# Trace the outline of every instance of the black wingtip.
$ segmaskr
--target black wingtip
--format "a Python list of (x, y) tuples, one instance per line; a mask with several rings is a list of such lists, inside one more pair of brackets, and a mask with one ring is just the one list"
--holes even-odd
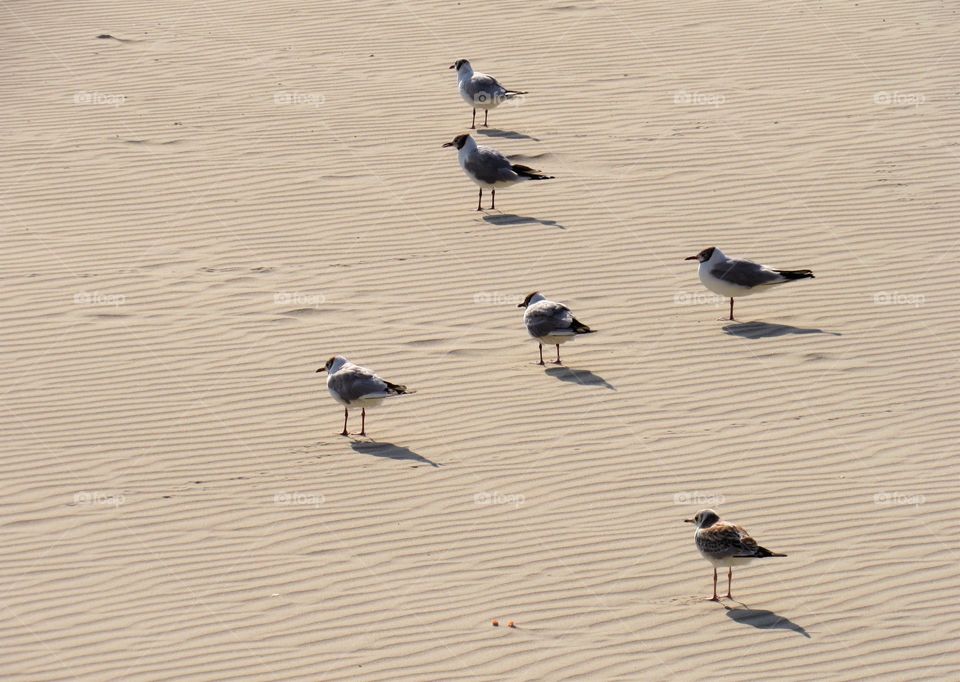
[(809, 278), (814, 278), (814, 275), (811, 270), (777, 270), (777, 272), (785, 278), (791, 280)]

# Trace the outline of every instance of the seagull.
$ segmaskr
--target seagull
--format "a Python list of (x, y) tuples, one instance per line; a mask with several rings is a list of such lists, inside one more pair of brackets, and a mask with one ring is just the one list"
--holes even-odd
[(745, 565), (755, 558), (784, 557), (788, 555), (773, 552), (761, 546), (740, 526), (723, 521), (715, 511), (707, 509), (698, 512), (694, 518), (684, 520), (697, 525), (695, 536), (696, 545), (702, 556), (714, 565), (714, 587), (712, 601), (719, 601), (716, 591), (717, 581), (717, 567), (728, 567), (728, 591), (726, 597), (731, 599), (732, 575), (732, 567)]
[(361, 431), (356, 435), (365, 436), (365, 408), (377, 406), (386, 398), (412, 393), (405, 386), (392, 383), (381, 378), (369, 369), (354, 364), (341, 355), (335, 355), (326, 362), (325, 366), (317, 370), (317, 373), (328, 372), (327, 387), (330, 394), (335, 400), (344, 406), (344, 427), (340, 435), (345, 436), (350, 435), (347, 430), (348, 413), (349, 407), (361, 407)]
[(698, 254), (684, 259), (699, 261), (699, 277), (704, 286), (715, 293), (730, 298), (730, 321), (734, 320), (733, 309), (735, 297), (740, 297), (767, 290), (773, 286), (800, 279), (815, 278), (811, 270), (778, 270), (746, 260), (727, 258), (718, 247), (710, 247), (703, 250)]
[(490, 147), (478, 146), (468, 133), (456, 136), (453, 141), (443, 144), (443, 147), (457, 147), (460, 166), (470, 179), (480, 187), (477, 210), (482, 210), (482, 194), (484, 187), (491, 190), (491, 209), (495, 209), (495, 189), (510, 186), (517, 183), (532, 180), (555, 179), (537, 170), (521, 164), (512, 164), (507, 157)]
[(524, 95), (528, 92), (507, 89), (491, 76), (478, 72), (474, 72), (469, 61), (465, 59), (459, 59), (448, 68), (457, 70), (460, 96), (473, 108), (473, 120), (470, 129), (476, 129), (475, 119), (477, 107), (485, 110), (484, 126), (488, 126), (487, 119), (490, 109), (495, 108), (504, 100), (510, 99), (518, 95)]
[(567, 306), (546, 299), (540, 292), (532, 292), (517, 307), (526, 309), (524, 315), (524, 323), (530, 336), (538, 341), (540, 356), (539, 365), (544, 365), (542, 349), (544, 343), (557, 346), (557, 359), (552, 363), (558, 365), (562, 364), (560, 357), (560, 344), (573, 339), (578, 335), (596, 332), (577, 320)]

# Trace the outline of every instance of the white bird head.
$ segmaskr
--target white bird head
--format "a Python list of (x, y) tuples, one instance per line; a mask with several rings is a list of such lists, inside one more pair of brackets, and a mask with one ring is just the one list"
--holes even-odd
[(685, 523), (695, 523), (698, 529), (709, 527), (718, 522), (720, 519), (719, 515), (713, 510), (709, 509), (699, 511), (692, 519), (685, 519)]

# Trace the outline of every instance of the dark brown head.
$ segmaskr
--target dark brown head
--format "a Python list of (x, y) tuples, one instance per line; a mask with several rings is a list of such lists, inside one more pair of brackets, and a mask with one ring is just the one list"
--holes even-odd
[(708, 247), (700, 252), (695, 256), (691, 256), (684, 259), (687, 260), (696, 260), (700, 262), (705, 262), (709, 260), (713, 255), (717, 247)]
[(527, 308), (530, 304), (538, 301), (543, 299), (543, 296), (538, 291), (534, 291), (526, 296), (522, 303), (518, 304), (517, 308)]
[(470, 138), (469, 134), (462, 134), (457, 136), (450, 142), (443, 144), (442, 147), (450, 147), (455, 146), (458, 150), (462, 148)]
[(470, 66), (469, 60), (464, 59), (459, 59), (448, 68), (457, 70), (459, 72), (461, 68), (465, 65)]
[(316, 370), (316, 373), (320, 373), (329, 370), (336, 360), (338, 356), (332, 356), (328, 360), (323, 367)]

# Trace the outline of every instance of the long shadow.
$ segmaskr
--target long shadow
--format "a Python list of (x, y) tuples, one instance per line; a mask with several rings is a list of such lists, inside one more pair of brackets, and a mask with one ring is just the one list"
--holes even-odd
[(842, 333), (828, 331), (817, 328), (803, 328), (786, 325), (755, 321), (729, 324), (721, 329), (728, 334), (751, 339), (768, 338), (789, 335), (823, 334), (841, 337)]
[(614, 386), (598, 375), (588, 370), (583, 370), (560, 366), (546, 368), (545, 373), (562, 381), (580, 384), (590, 386), (600, 386), (612, 390), (616, 390)]
[(351, 447), (354, 451), (372, 456), (388, 458), (396, 460), (402, 460), (413, 461), (427, 464), (433, 467), (439, 467), (440, 465), (425, 457), (405, 447), (396, 445), (388, 442), (364, 441), (355, 441), (351, 441)]
[(785, 617), (768, 610), (758, 610), (746, 608), (731, 608), (725, 606), (727, 616), (733, 621), (759, 629), (771, 630), (782, 629), (796, 632), (807, 638), (812, 637), (804, 628)]
[(478, 128), (477, 133), (490, 137), (523, 140), (541, 141), (540, 139), (529, 135), (513, 131), (497, 129), (495, 128)]
[(522, 216), (514, 214), (485, 214), (482, 219), (488, 223), (499, 226), (507, 226), (529, 224), (538, 224), (551, 227), (555, 227), (559, 229), (566, 229), (565, 226), (553, 220), (546, 220), (528, 216)]

